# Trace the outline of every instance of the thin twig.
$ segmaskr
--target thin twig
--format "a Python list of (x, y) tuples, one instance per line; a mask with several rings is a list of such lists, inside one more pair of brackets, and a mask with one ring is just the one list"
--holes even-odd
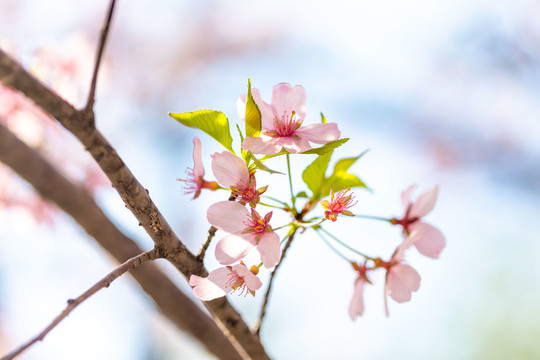
[(282, 251), (280, 262), (276, 266), (273, 272), (271, 273), (267, 290), (265, 296), (263, 304), (261, 308), (261, 312), (257, 321), (257, 322), (253, 328), (252, 332), (257, 335), (259, 335), (263, 319), (266, 313), (266, 309), (268, 304), (274, 278), (276, 274), (278, 269), (283, 262), (287, 251), (289, 248), (294, 238), (297, 228), (294, 228), (287, 241)]
[(89, 92), (86, 104), (84, 111), (87, 112), (93, 111), (97, 81), (98, 72), (99, 72), (100, 65), (108, 35), (116, 1), (115, 0), (111, 0), (108, 11), (106, 19), (103, 27), (101, 31), (100, 39), (97, 52), (96, 53), (95, 63)]
[(126, 261), (94, 285), (81, 295), (75, 299), (70, 299), (66, 302), (69, 304), (66, 307), (44, 330), (17, 349), (1, 358), (0, 360), (10, 360), (15, 358), (35, 343), (44, 339), (46, 335), (62, 321), (79, 305), (91, 296), (101, 289), (108, 287), (113, 281), (128, 271), (132, 270), (144, 263), (154, 260), (160, 256), (157, 248), (143, 253)]
[(218, 229), (213, 226), (212, 225), (208, 231), (208, 235), (206, 240), (201, 247), (197, 256), (197, 259), (202, 262), (204, 259), (206, 251), (207, 250), (209, 246), (211, 241), (215, 235)]

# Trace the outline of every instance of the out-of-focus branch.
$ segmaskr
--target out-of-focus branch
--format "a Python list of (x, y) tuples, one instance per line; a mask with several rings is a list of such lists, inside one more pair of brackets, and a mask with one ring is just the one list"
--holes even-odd
[[(37, 152), (19, 139), (0, 123), (0, 161), (9, 166), (36, 189), (43, 197), (55, 203), (68, 214), (91, 236), (120, 263), (143, 252), (134, 241), (123, 234), (109, 219), (102, 211), (85, 189), (70, 182), (51, 165)], [(134, 270), (131, 274), (144, 290), (154, 301), (163, 314), (177, 326), (199, 340), (212, 354), (221, 359), (240, 359), (239, 354), (212, 320), (204, 313), (185, 295), (176, 286), (155, 264), (151, 263), (142, 268)]]
[(143, 253), (126, 261), (111, 272), (77, 298), (68, 300), (66, 308), (42, 331), (33, 338), (12, 352), (1, 358), (0, 360), (12, 360), (38, 341), (42, 341), (48, 333), (52, 330), (62, 321), (79, 305), (94, 294), (100, 290), (107, 287), (120, 276), (146, 262), (155, 260), (159, 256), (157, 249), (154, 249)]
[[(128, 208), (146, 231), (163, 254), (164, 258), (168, 259), (187, 279), (193, 274), (205, 277), (208, 273), (202, 263), (186, 247), (178, 238), (151, 199), (147, 191), (138, 181), (124, 163), (115, 150), (103, 136), (100, 132), (95, 129), (93, 116), (87, 112), (80, 112), (39, 81), (8, 55), (0, 49), (0, 82), (23, 93), (45, 111), (58, 120), (62, 125), (76, 136), (91, 154), (108, 177)], [(240, 352), (245, 352), (246, 356), (255, 359), (269, 359), (258, 337), (252, 333), (237, 311), (230, 304), (226, 298), (221, 298), (203, 303), (214, 317), (218, 325)]]
[(115, 5), (116, 0), (111, 0), (105, 22), (100, 35), (100, 39), (96, 56), (94, 68), (89, 92), (88, 97), (85, 108), (85, 111), (92, 112), (95, 100), (95, 95), (97, 83), (97, 78), (105, 46), (108, 36)]

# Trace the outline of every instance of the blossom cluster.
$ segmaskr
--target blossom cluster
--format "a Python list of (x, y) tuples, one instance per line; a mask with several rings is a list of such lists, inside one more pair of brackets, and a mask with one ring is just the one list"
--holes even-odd
[[(216, 181), (206, 181), (203, 164), (201, 140), (193, 139), (193, 168), (188, 170), (188, 178), (183, 180), (185, 192), (197, 199), (203, 190), (228, 190), (229, 198), (209, 206), (206, 216), (213, 229), (224, 233), (215, 246), (215, 258), (223, 266), (210, 272), (207, 277), (192, 275), (189, 282), (197, 299), (207, 301), (235, 292), (254, 295), (263, 285), (258, 276), (261, 266), (271, 272), (277, 268), (287, 247), (282, 248), (281, 243), (287, 238), (291, 241), (299, 228), (302, 235), (308, 228), (314, 230), (326, 241), (322, 233), (329, 234), (323, 227), (325, 221), (335, 222), (343, 215), (351, 218), (360, 216), (350, 210), (358, 203), (351, 187), (367, 187), (357, 176), (348, 172), (349, 167), (363, 155), (337, 161), (331, 176), (326, 175), (329, 161), (334, 149), (349, 139), (340, 139), (341, 134), (336, 123), (327, 123), (323, 115), (321, 123), (303, 125), (306, 114), (306, 95), (303, 87), (282, 83), (274, 86), (271, 104), (263, 101), (258, 90), (248, 85), (248, 94), (241, 96), (237, 103), (239, 117), (246, 123), (246, 133), (241, 135), (241, 156), (237, 156), (232, 148), (228, 120), (220, 113), (207, 110), (193, 113), (170, 114), (185, 125), (203, 130), (225, 146), (226, 151), (211, 154), (211, 168)], [(349, 313), (353, 320), (364, 313), (363, 295), (365, 284), (371, 284), (370, 273), (382, 268), (387, 274), (384, 289), (385, 307), (387, 312), (386, 300), (388, 296), (398, 302), (410, 301), (412, 292), (419, 290), (420, 278), (418, 272), (405, 261), (405, 254), (413, 245), (423, 256), (438, 258), (445, 245), (444, 235), (436, 228), (422, 220), (434, 207), (438, 191), (438, 186), (421, 195), (413, 202), (410, 198), (416, 186), (411, 186), (401, 194), (405, 214), (400, 218), (376, 218), (402, 227), (403, 240), (388, 260), (365, 255), (331, 235), (336, 241), (363, 258), (357, 262), (350, 260), (329, 243), (330, 248), (352, 264), (356, 277)], [(286, 155), (291, 194), (290, 202), (268, 197), (267, 192), (273, 190), (272, 185), (258, 186), (256, 176), (260, 170), (275, 173), (263, 164), (266, 159)], [(304, 191), (294, 194), (288, 156), (296, 154), (315, 154), (318, 158), (302, 173), (302, 180), (311, 192), (311, 197)], [(290, 223), (281, 227), (288, 227), (289, 231), (282, 240), (270, 223), (275, 211), (262, 211), (263, 205), (280, 209), (291, 216)], [(257, 252), (261, 261), (258, 265), (247, 266), (244, 262), (251, 252)], [(261, 201), (262, 196), (275, 201), (280, 205), (269, 205)], [(316, 209), (318, 213), (311, 217), (306, 216)], [(323, 146), (313, 148), (312, 143)]]

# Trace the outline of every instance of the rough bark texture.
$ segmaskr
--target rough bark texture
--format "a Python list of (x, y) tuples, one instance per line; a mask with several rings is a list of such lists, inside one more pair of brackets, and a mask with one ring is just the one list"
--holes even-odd
[[(108, 177), (128, 208), (132, 212), (160, 250), (164, 258), (168, 259), (187, 279), (193, 274), (204, 276), (208, 274), (202, 263), (189, 251), (172, 230), (149, 196), (147, 191), (137, 180), (121, 159), (114, 149), (95, 127), (93, 113), (89, 111), (79, 111), (61, 98), (29, 73), (17, 62), (0, 49), (0, 82), (23, 93), (45, 111), (55, 118), (79, 140), (91, 154)], [(255, 359), (269, 359), (258, 337), (252, 333), (239, 314), (225, 298), (203, 303), (215, 318), (216, 322), (240, 352), (244, 352), (249, 357)]]

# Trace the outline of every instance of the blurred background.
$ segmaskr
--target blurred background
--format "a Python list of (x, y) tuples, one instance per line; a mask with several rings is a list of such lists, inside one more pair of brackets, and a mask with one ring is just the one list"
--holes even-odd
[[(356, 190), (356, 213), (389, 217), (402, 215), (400, 192), (417, 182), (420, 193), (440, 184), (439, 200), (426, 219), (444, 232), (448, 244), (438, 260), (427, 259), (411, 249), (406, 259), (422, 276), (421, 288), (407, 304), (389, 301), (390, 318), (384, 316), (382, 272), (365, 291), (365, 315), (352, 322), (347, 313), (355, 279), (354, 271), (311, 231), (296, 239), (278, 273), (261, 336), (268, 353), (275, 359), (540, 359), (540, 241), (538, 229), (540, 185), (540, 4), (534, 0), (374, 1), (157, 1), (119, 1), (97, 88), (97, 124), (141, 182), (180, 237), (195, 252), (209, 227), (204, 215), (207, 206), (226, 197), (225, 193), (204, 193), (195, 201), (184, 195), (179, 178), (186, 177), (185, 169), (192, 166), (192, 137), (201, 137), (208, 179), (212, 179), (209, 154), (224, 150), (213, 139), (170, 118), (167, 112), (185, 112), (206, 108), (224, 111), (233, 126), (237, 122), (236, 99), (247, 90), (247, 78), (269, 103), (273, 86), (280, 82), (303, 85), (307, 93), (307, 124), (320, 121), (320, 111), (351, 140), (334, 152), (333, 161), (371, 150), (351, 168), (373, 191)], [(39, 331), (63, 309), (66, 300), (79, 295), (116, 266), (113, 260), (66, 215), (37, 197), (29, 186), (0, 164), (0, 351), (4, 354)], [(200, 345), (162, 318), (136, 283), (124, 276), (86, 302), (20, 359), (211, 359)], [(0, 44), (67, 98), (80, 105), (86, 97), (95, 50), (108, 1), (0, 1)], [(149, 250), (153, 244), (72, 136), (38, 114), (8, 112), (6, 89), (0, 95), (0, 113), (4, 122), (26, 142), (38, 148), (74, 180), (87, 185), (99, 203), (121, 229)], [(342, 217), (326, 229), (363, 252), (388, 258), (400, 240), (400, 230), (381, 222)], [(249, 325), (256, 321), (263, 292), (252, 298), (228, 296)], [(275, 195), (288, 193), (286, 179), (279, 175), (264, 175), (257, 181)], [(314, 157), (296, 155), (292, 160), (297, 179)], [(185, 280), (163, 262), (164, 269), (189, 293)], [(286, 171), (283, 161), (268, 162), (275, 170)], [(211, 259), (207, 260), (208, 269), (219, 266)], [(300, 179), (294, 190), (303, 190)]]

